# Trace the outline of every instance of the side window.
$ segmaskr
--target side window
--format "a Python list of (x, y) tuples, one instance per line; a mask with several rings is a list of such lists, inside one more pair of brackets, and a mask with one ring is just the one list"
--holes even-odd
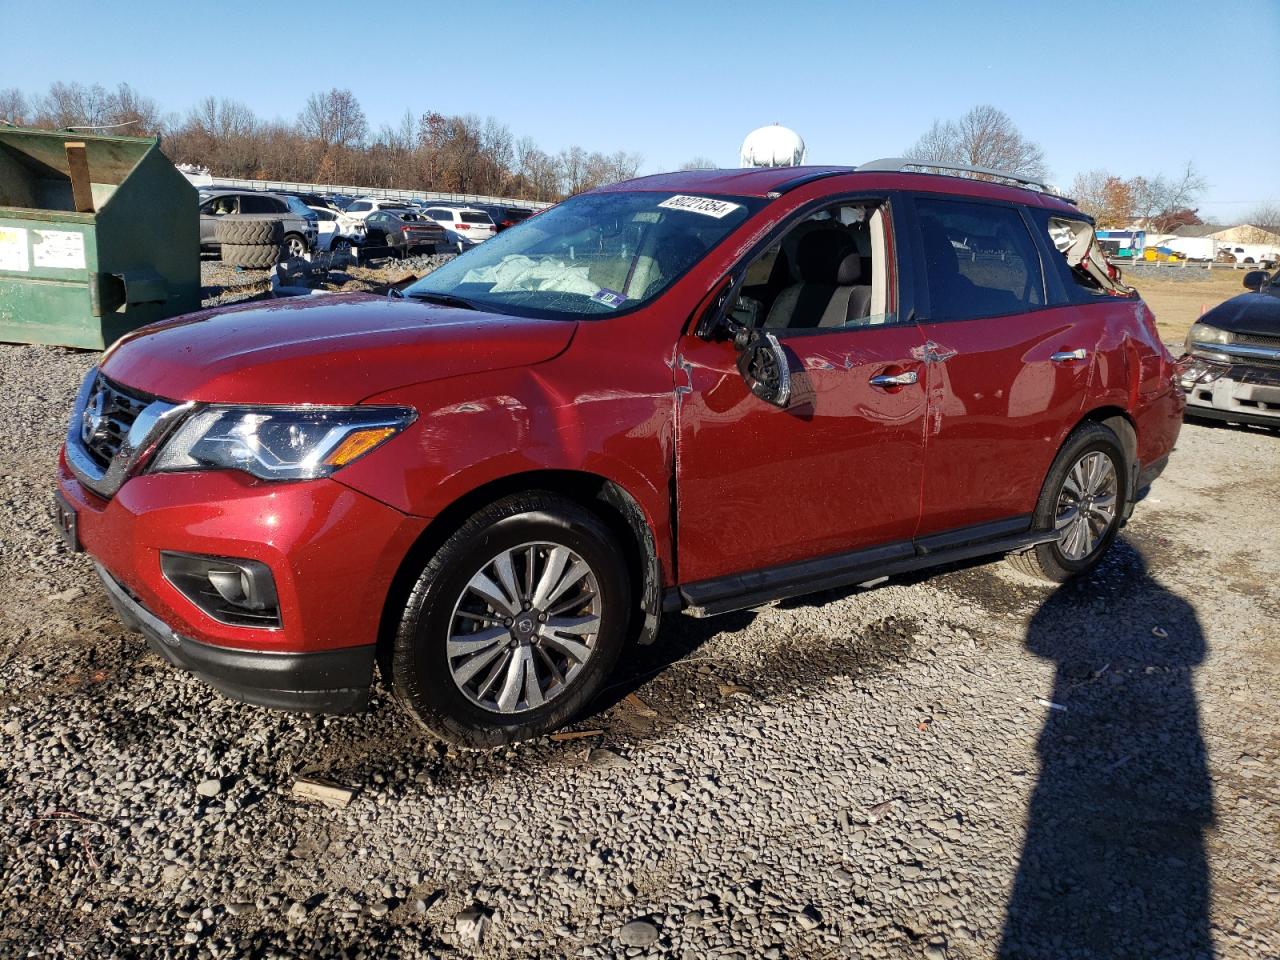
[(371, 209), (371, 204), (366, 201), (355, 201), (347, 207), (348, 212), (363, 212)]
[(915, 203), (923, 249), (930, 304), (930, 320), (974, 319), (1022, 312), (1046, 305), (1038, 252), (1017, 209), (978, 202), (943, 200), (917, 197)]
[(246, 214), (266, 214), (278, 212), (274, 201), (270, 198), (259, 195), (247, 195), (240, 196), (240, 212)]
[(214, 216), (222, 216), (238, 212), (237, 196), (231, 195), (225, 195), (212, 198), (203, 205), (201, 209), (202, 214), (206, 214)]
[(894, 322), (891, 292), (894, 273), (890, 255), (888, 207), (879, 199), (860, 199), (836, 203), (812, 213), (793, 225), (747, 265), (731, 313), (741, 324), (779, 331), (834, 331)]

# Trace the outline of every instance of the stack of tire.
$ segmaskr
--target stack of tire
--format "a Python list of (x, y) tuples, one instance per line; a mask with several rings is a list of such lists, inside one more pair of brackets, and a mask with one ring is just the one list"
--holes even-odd
[(283, 233), (282, 221), (269, 215), (240, 214), (223, 216), (215, 223), (215, 238), (221, 249), (220, 258), (226, 264), (243, 268), (262, 269), (269, 268), (278, 262), (281, 256)]

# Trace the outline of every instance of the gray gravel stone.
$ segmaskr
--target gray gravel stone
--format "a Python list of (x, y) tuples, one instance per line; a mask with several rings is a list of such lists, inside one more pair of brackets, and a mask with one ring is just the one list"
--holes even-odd
[(636, 919), (625, 924), (618, 930), (618, 937), (624, 945), (634, 947), (648, 947), (657, 941), (660, 935), (658, 927), (647, 919)]

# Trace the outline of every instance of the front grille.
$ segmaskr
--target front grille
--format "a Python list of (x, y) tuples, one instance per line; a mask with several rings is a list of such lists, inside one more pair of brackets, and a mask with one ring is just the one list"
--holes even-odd
[(82, 413), (81, 436), (86, 452), (99, 467), (105, 470), (119, 451), (139, 414), (147, 407), (152, 399), (128, 392), (100, 375), (89, 396), (85, 409)]
[(1233, 338), (1235, 342), (1252, 345), (1276, 347), (1280, 347), (1280, 335), (1237, 334)]

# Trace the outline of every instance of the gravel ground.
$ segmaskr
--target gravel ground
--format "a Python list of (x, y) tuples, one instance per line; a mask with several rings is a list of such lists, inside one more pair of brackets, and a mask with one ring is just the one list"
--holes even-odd
[[(1280, 957), (1280, 661), (1276, 470), (1280, 435), (1189, 425), (1173, 461), (1105, 563), (1087, 582), (1050, 592), (993, 562), (708, 620), (670, 617), (656, 646), (638, 653), (575, 741), (541, 740), (493, 753), (453, 753), (418, 732), (382, 690), (367, 715), (319, 720), (235, 704), (166, 665), (117, 624), (85, 558), (62, 551), (47, 514), (57, 447), (74, 388), (95, 355), (0, 345), (0, 483), (0, 676), (0, 956), (737, 957)], [(297, 776), (321, 777), (358, 791), (344, 810), (292, 798)]]

